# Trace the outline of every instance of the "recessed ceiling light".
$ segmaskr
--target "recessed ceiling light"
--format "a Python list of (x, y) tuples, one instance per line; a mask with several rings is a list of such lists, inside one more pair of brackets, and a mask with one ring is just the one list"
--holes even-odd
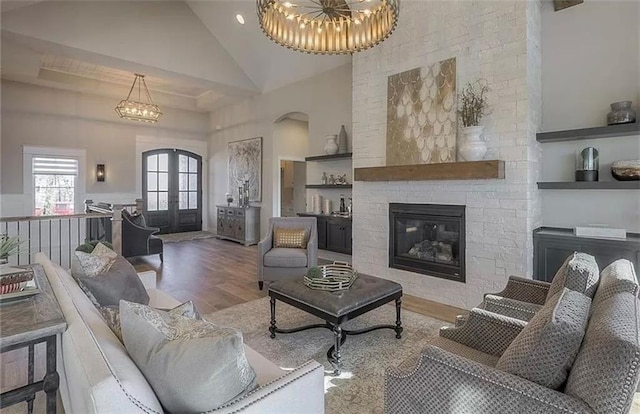
[(236, 17), (236, 21), (237, 19), (238, 23), (243, 25), (245, 24), (245, 20), (243, 16), (241, 14), (237, 14)]

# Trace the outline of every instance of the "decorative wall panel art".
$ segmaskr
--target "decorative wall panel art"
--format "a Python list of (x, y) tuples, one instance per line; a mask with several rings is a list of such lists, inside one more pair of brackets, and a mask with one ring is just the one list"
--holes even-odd
[(262, 137), (237, 141), (228, 143), (229, 165), (228, 171), (229, 177), (229, 189), (228, 191), (235, 194), (239, 187), (242, 187), (245, 181), (249, 181), (249, 201), (261, 201), (262, 158)]
[(414, 69), (390, 76), (388, 80), (387, 111), (387, 134), (386, 161), (387, 165), (403, 165), (456, 162), (456, 141), (457, 131), (456, 58), (451, 58), (431, 65)]

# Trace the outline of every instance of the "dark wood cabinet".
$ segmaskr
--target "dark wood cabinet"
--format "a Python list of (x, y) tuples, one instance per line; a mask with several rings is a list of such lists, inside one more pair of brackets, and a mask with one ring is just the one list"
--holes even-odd
[(557, 271), (569, 255), (575, 251), (587, 253), (594, 256), (601, 270), (614, 261), (620, 259), (626, 259), (632, 262), (637, 270), (640, 264), (640, 235), (629, 233), (626, 240), (618, 240), (577, 237), (571, 229), (551, 228), (543, 227), (534, 231), (533, 237), (534, 241), (534, 279), (550, 282)]
[(312, 214), (310, 213), (298, 213), (299, 216), (317, 217), (318, 237), (318, 249), (327, 250), (352, 255), (352, 222), (350, 218), (336, 217)]

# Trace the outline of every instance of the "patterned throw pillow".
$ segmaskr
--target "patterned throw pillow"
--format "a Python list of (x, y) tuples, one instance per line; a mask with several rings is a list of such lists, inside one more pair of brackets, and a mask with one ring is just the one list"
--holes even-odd
[(576, 357), (584, 336), (588, 320), (591, 301), (588, 297), (580, 293), (565, 288), (545, 304), (541, 310), (533, 317), (505, 351), (497, 363), (496, 368), (518, 376), (552, 389), (559, 389), (567, 378), (568, 373)]
[[(106, 323), (121, 342), (123, 342), (122, 335), (120, 317), (120, 311), (119, 306), (100, 306), (98, 309)], [(192, 301), (188, 301), (170, 310), (162, 309), (157, 309), (170, 313), (168, 314), (176, 315), (192, 319), (201, 319), (200, 315), (197, 311), (193, 302)]]
[(575, 252), (568, 257), (556, 273), (551, 283), (547, 296), (547, 301), (565, 288), (582, 293), (592, 299), (598, 286), (599, 278), (599, 269), (594, 257), (588, 254), (579, 252)]
[(96, 246), (91, 253), (93, 255), (106, 258), (110, 260), (111, 260), (112, 264), (115, 261), (117, 257), (117, 253), (110, 248), (108, 247), (104, 244), (100, 242)]
[(123, 340), (128, 353), (149, 382), (166, 411), (175, 413), (206, 412), (214, 409), (257, 388), (256, 374), (246, 358), (243, 342), (242, 333), (236, 329), (218, 326), (208, 321), (192, 319), (157, 310), (144, 305), (124, 301), (120, 303), (120, 311)]
[(280, 228), (276, 227), (274, 230), (274, 247), (279, 248), (306, 248), (307, 242), (307, 230), (304, 228)]
[(86, 253), (77, 250), (74, 254), (82, 274), (86, 277), (95, 277), (108, 271), (113, 262), (110, 258)]

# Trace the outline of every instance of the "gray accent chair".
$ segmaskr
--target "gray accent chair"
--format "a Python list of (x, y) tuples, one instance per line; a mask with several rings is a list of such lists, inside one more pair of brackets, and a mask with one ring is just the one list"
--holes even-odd
[[(271, 218), (269, 221), (269, 231), (265, 238), (258, 243), (258, 284), (261, 291), (265, 282), (287, 279), (302, 278), (309, 268), (317, 266), (318, 243), (317, 238), (317, 221), (315, 217), (288, 217), (284, 218)], [(274, 227), (287, 228), (306, 228), (308, 236), (306, 249), (284, 248), (274, 248)]]
[[(599, 282), (599, 270), (598, 265), (594, 257), (585, 253), (575, 252), (567, 258), (554, 277), (551, 283), (510, 276), (506, 286), (501, 292), (493, 294), (486, 294), (483, 301), (478, 307), (492, 312), (526, 321), (530, 320), (555, 293), (564, 288), (579, 292), (593, 299)], [(466, 315), (459, 315), (456, 320), (456, 326), (462, 325), (466, 319)]]
[(498, 414), (503, 413), (556, 413), (623, 414), (629, 412), (640, 377), (640, 301), (638, 297), (638, 284), (633, 265), (628, 260), (619, 260), (603, 270), (600, 283), (591, 302), (590, 315), (584, 338), (568, 374), (566, 384), (558, 389), (551, 389), (496, 368), (497, 361), (522, 329), (527, 326), (527, 322), (481, 309), (473, 309), (464, 325), (451, 328), (442, 328), (439, 336), (428, 346), (396, 367), (387, 369), (385, 380), (385, 410), (386, 414), (449, 413)]

